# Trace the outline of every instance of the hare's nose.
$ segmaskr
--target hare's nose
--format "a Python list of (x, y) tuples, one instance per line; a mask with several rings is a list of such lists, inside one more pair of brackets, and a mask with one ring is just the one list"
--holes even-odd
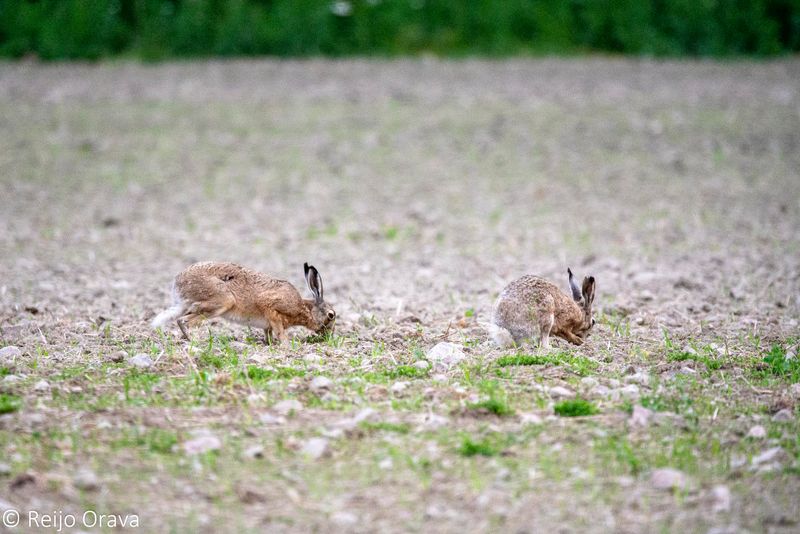
[(327, 317), (329, 320), (333, 320), (335, 317), (335, 313), (334, 311), (330, 311), (327, 313)]

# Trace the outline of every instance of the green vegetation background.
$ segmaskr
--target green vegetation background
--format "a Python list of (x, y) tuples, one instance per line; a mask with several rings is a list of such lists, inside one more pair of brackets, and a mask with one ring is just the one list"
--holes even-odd
[(413, 55), (431, 53), (446, 56), (477, 55), (497, 56), (604, 51), (616, 53), (679, 56), (771, 55), (796, 52), (800, 47), (800, 0), (329, 0), (0, 0), (0, 56), (17, 57), (33, 54), (43, 59), (93, 59), (124, 54), (150, 60), (172, 57), (272, 55), (277, 56)]

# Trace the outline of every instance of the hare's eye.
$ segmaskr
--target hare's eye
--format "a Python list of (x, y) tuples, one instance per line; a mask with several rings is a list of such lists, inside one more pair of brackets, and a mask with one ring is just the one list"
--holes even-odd
[(329, 310), (327, 314), (328, 319), (334, 319), (335, 315), (335, 313), (333, 310)]
[(593, 327), (596, 323), (595, 319), (592, 319), (591, 324)]

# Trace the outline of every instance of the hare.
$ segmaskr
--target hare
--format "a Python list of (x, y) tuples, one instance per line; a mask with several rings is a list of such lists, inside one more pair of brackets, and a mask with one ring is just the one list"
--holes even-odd
[(538, 332), (540, 345), (544, 348), (550, 348), (549, 339), (551, 335), (562, 338), (576, 345), (582, 345), (596, 321), (592, 318), (592, 305), (595, 293), (595, 278), (591, 276), (585, 278), (580, 289), (568, 267), (568, 278), (572, 296), (567, 295), (551, 282), (536, 276), (526, 275), (508, 284), (500, 294), (494, 306), (490, 331), (493, 341), (500, 346), (509, 346), (533, 338)]
[(202, 262), (191, 265), (176, 276), (172, 288), (173, 306), (156, 316), (152, 322), (152, 328), (158, 328), (175, 318), (184, 338), (190, 340), (185, 327), (196, 325), (206, 319), (220, 317), (242, 324), (264, 329), (267, 343), (276, 338), (282, 343), (288, 343), (287, 328), (291, 326), (304, 326), (317, 333), (333, 332), (336, 314), (332, 307), (324, 302), (322, 280), (317, 269), (304, 263), (304, 272), (307, 285), (315, 298), (303, 300), (297, 289), (287, 281), (275, 279), (267, 275), (230, 263)]

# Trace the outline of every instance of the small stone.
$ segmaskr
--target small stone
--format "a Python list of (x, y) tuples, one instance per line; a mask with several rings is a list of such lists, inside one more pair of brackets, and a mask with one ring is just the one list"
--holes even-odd
[(438, 374), (434, 374), (431, 378), (434, 382), (440, 383), (447, 382), (448, 378), (445, 374), (437, 373)]
[(89, 491), (95, 491), (99, 489), (100, 485), (97, 475), (92, 471), (88, 469), (82, 469), (77, 472), (73, 478), (73, 485), (80, 490)]
[(374, 409), (367, 407), (359, 411), (353, 418), (356, 423), (360, 423), (364, 421), (369, 421), (377, 419), (378, 413)]
[(576, 393), (564, 387), (560, 386), (550, 387), (549, 392), (552, 397), (559, 398), (574, 398)]
[(355, 525), (358, 521), (358, 517), (354, 514), (350, 512), (344, 511), (337, 511), (330, 515), (331, 522), (339, 526), (350, 526)]
[(329, 441), (325, 438), (311, 438), (304, 443), (301, 450), (302, 453), (310, 458), (315, 460), (321, 458), (330, 454), (329, 447)]
[(308, 363), (320, 363), (322, 362), (322, 358), (319, 354), (315, 353), (308, 353), (303, 356), (303, 360)]
[(0, 349), (0, 363), (6, 365), (14, 363), (16, 359), (22, 355), (22, 351), (16, 346), (11, 345), (1, 348)]
[(800, 399), (800, 382), (794, 384), (792, 384), (789, 389), (790, 392), (794, 398), (799, 399)]
[(276, 412), (281, 415), (288, 415), (292, 413), (301, 411), (303, 408), (303, 404), (299, 401), (295, 399), (285, 399), (273, 405), (272, 409)]
[(712, 511), (715, 513), (728, 512), (731, 508), (731, 493), (728, 487), (723, 485), (718, 485), (713, 487), (710, 494)]
[(449, 425), (449, 419), (446, 417), (438, 414), (432, 413), (427, 413), (420, 416), (421, 421), (421, 425), (424, 429), (429, 430), (435, 430), (443, 427)]
[(431, 366), (429, 362), (425, 360), (417, 360), (413, 365), (414, 368), (424, 371), (428, 370)]
[(139, 353), (128, 359), (128, 365), (141, 369), (145, 369), (150, 368), (153, 364), (153, 362), (149, 355), (143, 353)]
[(37, 382), (33, 387), (34, 390), (39, 392), (43, 392), (49, 390), (50, 386), (48, 382), (46, 380), (42, 379)]
[(626, 376), (624, 380), (626, 384), (637, 384), (643, 386), (649, 385), (650, 379), (649, 375), (639, 372), (631, 375)]
[(543, 420), (542, 417), (537, 414), (533, 413), (520, 413), (519, 416), (520, 422), (523, 424), (528, 424), (537, 425), (542, 424)]
[(599, 384), (591, 390), (591, 394), (601, 397), (609, 397), (612, 390), (606, 386)]
[(0, 476), (8, 476), (11, 472), (11, 466), (5, 463), (0, 463)]
[(391, 458), (385, 458), (379, 462), (378, 467), (383, 470), (388, 470), (392, 468), (393, 466), (393, 462)]
[(3, 379), (3, 383), (10, 384), (17, 382), (21, 380), (20, 377), (12, 374), (8, 374), (10, 375), (6, 375)]
[(267, 412), (260, 415), (259, 419), (262, 423), (270, 425), (279, 425), (285, 423), (286, 419), (282, 416), (276, 416), (272, 414)]
[(193, 455), (201, 454), (206, 452), (220, 450), (222, 446), (221, 440), (216, 436), (205, 430), (197, 431), (197, 437), (183, 443), (183, 448), (186, 454)]
[(678, 470), (670, 468), (663, 468), (653, 471), (651, 478), (651, 484), (655, 489), (664, 490), (672, 490), (676, 489), (680, 490), (684, 490), (688, 488), (689, 482), (687, 476), (682, 472)]
[(248, 448), (244, 451), (244, 457), (252, 459), (260, 459), (264, 457), (264, 447), (260, 445), (255, 445)]
[(634, 384), (630, 384), (618, 389), (618, 390), (622, 398), (630, 400), (635, 400), (639, 398), (640, 394), (640, 390), (638, 386)]
[(123, 351), (124, 350), (119, 350), (105, 356), (105, 360), (111, 363), (120, 363), (124, 361), (127, 356), (127, 352)]
[(630, 425), (633, 427), (646, 427), (649, 423), (649, 421), (652, 416), (653, 412), (650, 410), (639, 405), (634, 406), (632, 414), (629, 420)]
[(316, 376), (311, 382), (309, 387), (313, 392), (318, 392), (329, 389), (333, 383), (330, 379), (324, 376)]
[(599, 381), (596, 378), (589, 376), (583, 377), (580, 381), (581, 387), (587, 390), (591, 390), (595, 388), (595, 387), (599, 385)]
[(404, 391), (408, 387), (409, 383), (404, 381), (398, 381), (393, 384), (390, 389), (393, 393), (400, 393)]
[(792, 412), (789, 408), (784, 408), (775, 413), (772, 418), (772, 422), (789, 422), (793, 421), (794, 417)]
[(427, 355), (427, 359), (431, 361), (438, 370), (444, 370), (448, 369), (462, 361), (466, 356), (463, 351), (461, 346), (453, 343), (445, 342), (440, 342), (428, 351)]
[(752, 458), (751, 462), (753, 466), (757, 466), (775, 461), (779, 461), (785, 454), (785, 453), (782, 447), (774, 447), (764, 451), (760, 454)]
[(748, 431), (747, 437), (757, 439), (761, 439), (765, 438), (767, 434), (766, 430), (763, 426), (759, 425), (755, 425)]

